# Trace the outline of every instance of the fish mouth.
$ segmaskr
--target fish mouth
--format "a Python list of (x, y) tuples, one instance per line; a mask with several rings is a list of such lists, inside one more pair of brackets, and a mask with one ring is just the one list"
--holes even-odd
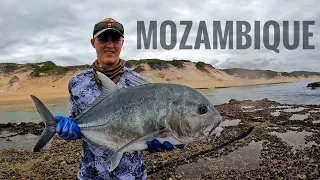
[(217, 128), (219, 127), (215, 128), (212, 128), (208, 134), (208, 136), (212, 136), (216, 134), (217, 132)]
[(220, 126), (219, 128), (219, 126), (221, 122), (222, 118), (219, 118), (219, 121), (216, 123), (206, 128), (204, 132), (205, 135), (210, 137), (211, 136), (217, 135), (219, 133), (223, 130)]
[(212, 128), (210, 132), (209, 131), (208, 136), (215, 136), (213, 135), (219, 136), (220, 132), (224, 129), (221, 127), (215, 127), (217, 128)]
[(204, 130), (204, 135), (207, 136), (212, 136), (216, 134), (218, 129), (217, 130), (218, 126), (217, 124), (214, 124), (208, 127)]

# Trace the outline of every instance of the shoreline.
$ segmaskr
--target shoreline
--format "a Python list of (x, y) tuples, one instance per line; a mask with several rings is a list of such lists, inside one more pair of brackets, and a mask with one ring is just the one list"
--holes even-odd
[[(258, 86), (263, 85), (283, 84), (288, 83), (299, 82), (297, 81), (292, 81), (288, 82), (278, 82), (262, 83), (252, 84), (236, 85), (224, 86), (220, 86), (210, 87), (213, 88), (219, 89), (226, 88), (242, 87)], [(204, 87), (200, 88), (202, 87), (198, 88), (194, 88), (197, 89), (209, 89), (211, 88)], [(298, 81), (302, 81), (304, 80), (300, 80)]]
[(184, 83), (196, 89), (202, 89), (219, 88), (223, 88), (242, 87), (256, 86), (263, 85), (269, 85), (286, 83), (290, 83), (304, 81), (315, 81), (320, 79), (320, 77), (313, 77), (311, 78), (300, 78), (276, 79), (266, 80), (256, 79), (244, 81), (224, 81), (220, 82), (204, 83), (198, 83), (200, 84), (194, 83), (188, 83), (190, 84)]
[[(67, 86), (54, 87), (26, 88), (22, 88), (15, 91), (7, 92), (0, 92), (0, 111), (16, 111), (30, 109), (34, 109), (34, 104), (30, 96), (31, 95), (36, 96), (44, 102), (48, 108), (59, 106), (68, 106), (68, 100), (69, 96)], [(267, 85), (297, 82), (307, 80), (320, 79), (317, 77), (311, 78), (295, 78), (263, 80), (257, 79), (237, 82), (233, 81), (218, 81), (194, 83), (180, 82), (170, 82), (173, 83), (182, 84), (193, 88), (199, 90), (203, 89), (220, 88), (246, 87), (263, 85)]]

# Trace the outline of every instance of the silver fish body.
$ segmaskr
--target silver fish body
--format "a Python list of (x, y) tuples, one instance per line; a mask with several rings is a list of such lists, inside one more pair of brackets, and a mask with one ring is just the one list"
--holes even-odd
[[(83, 136), (90, 142), (99, 145), (103, 148), (114, 151), (110, 158), (111, 165), (108, 169), (111, 171), (115, 169), (121, 159), (124, 152), (137, 151), (147, 149), (146, 141), (150, 140), (157, 139), (161, 142), (168, 141), (174, 145), (183, 144), (207, 138), (211, 136), (222, 120), (221, 116), (208, 99), (195, 89), (183, 85), (167, 83), (146, 83), (142, 85), (128, 88), (119, 89), (112, 81), (102, 74), (98, 72), (103, 85), (103, 89), (100, 96), (83, 112), (76, 117), (75, 121), (80, 128)], [(53, 117), (43, 104), (36, 97), (32, 96), (37, 108), (45, 123), (46, 127), (35, 148), (34, 151), (39, 151), (52, 137), (55, 133), (55, 124), (52, 120)]]

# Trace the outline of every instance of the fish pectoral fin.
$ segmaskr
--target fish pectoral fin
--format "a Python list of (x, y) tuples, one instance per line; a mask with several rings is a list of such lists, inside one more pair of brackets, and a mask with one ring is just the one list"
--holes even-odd
[(110, 163), (109, 165), (110, 165), (108, 168), (110, 172), (112, 171), (118, 166), (123, 155), (123, 154), (120, 150), (120, 152), (118, 151), (114, 153), (113, 153), (109, 159)]
[(108, 168), (110, 172), (114, 170), (119, 164), (124, 152), (128, 152), (144, 150), (148, 148), (146, 141), (151, 140), (157, 138), (166, 132), (167, 132), (167, 130), (166, 128), (162, 128), (157, 131), (153, 132), (149, 134), (136, 139), (132, 141), (125, 145), (115, 152), (111, 154), (109, 159), (107, 160), (110, 162), (110, 166)]

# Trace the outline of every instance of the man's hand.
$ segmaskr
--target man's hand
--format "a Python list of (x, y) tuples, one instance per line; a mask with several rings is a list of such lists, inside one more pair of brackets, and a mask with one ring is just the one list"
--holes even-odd
[[(148, 148), (147, 150), (152, 153), (157, 152), (163, 152), (164, 150), (171, 151), (175, 148), (174, 147), (170, 142), (166, 141), (162, 144), (156, 139), (155, 139), (151, 141), (147, 141), (147, 143), (146, 141)], [(176, 145), (174, 146), (180, 149), (184, 149), (184, 145), (182, 144), (180, 145)]]
[(56, 127), (56, 131), (60, 138), (64, 139), (65, 140), (76, 140), (81, 138), (81, 134), (80, 129), (76, 123), (74, 122), (72, 118), (61, 116), (55, 116), (55, 121), (57, 121)]

